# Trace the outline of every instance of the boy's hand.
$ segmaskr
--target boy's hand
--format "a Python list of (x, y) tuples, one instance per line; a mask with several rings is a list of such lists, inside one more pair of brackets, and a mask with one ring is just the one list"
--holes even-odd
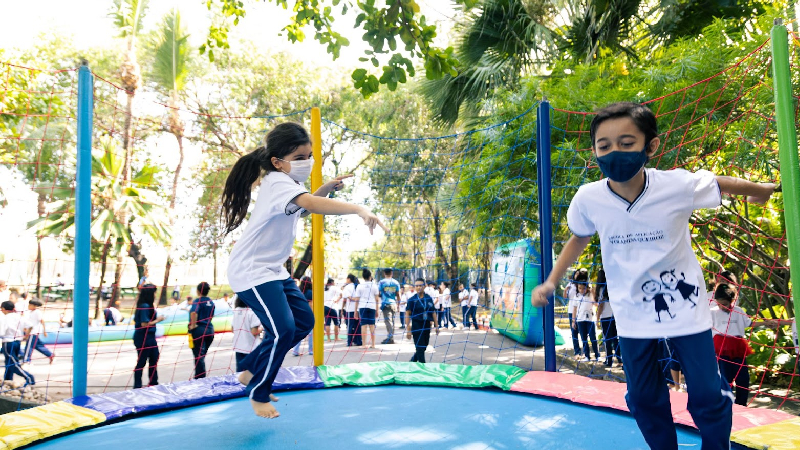
[(554, 293), (555, 289), (555, 285), (549, 281), (545, 281), (545, 282), (535, 288), (531, 296), (531, 302), (532, 306), (537, 307), (542, 307), (548, 305), (548, 297)]
[(759, 187), (763, 190), (763, 192), (755, 195), (750, 195), (745, 199), (750, 203), (765, 204), (769, 200), (771, 196), (776, 190), (778, 186), (773, 183), (759, 183)]
[(410, 331), (406, 333), (407, 340), (408, 339), (412, 339), (412, 334)]

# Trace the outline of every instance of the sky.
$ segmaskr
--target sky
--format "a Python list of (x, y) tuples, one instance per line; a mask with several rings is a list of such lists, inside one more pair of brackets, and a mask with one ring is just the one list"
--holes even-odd
[[(70, 36), (78, 49), (104, 47), (117, 48), (123, 41), (114, 38), (116, 31), (108, 14), (113, 4), (113, 0), (37, 0), (11, 1), (5, 0), (0, 18), (0, 48), (13, 48), (22, 49), (32, 47), (43, 33), (49, 33)], [(358, 60), (367, 46), (361, 39), (361, 31), (351, 28), (355, 15), (351, 13), (337, 21), (337, 30), (350, 40), (351, 46), (342, 49), (340, 58), (334, 61), (324, 48), (313, 39), (313, 30), (308, 30), (305, 42), (293, 44), (279, 34), (282, 27), (289, 22), (290, 12), (270, 2), (246, 1), (247, 14), (233, 30), (230, 41), (233, 47), (241, 39), (275, 51), (286, 51), (303, 61), (323, 66), (348, 68), (362, 65)], [(6, 263), (0, 269), (0, 277), (15, 283), (31, 278), (33, 264), (11, 268), (9, 257), (16, 255), (21, 261), (32, 261), (31, 250), (36, 248), (33, 233), (26, 230), (25, 222), (37, 218), (35, 197), (6, 171), (0, 178), (9, 203), (8, 208), (0, 208), (0, 234), (17, 237), (4, 245), (3, 252), (6, 256)], [(196, 49), (204, 42), (210, 21), (204, 0), (152, 0), (144, 23), (144, 31), (153, 29), (165, 14), (175, 7), (179, 9), (190, 34), (190, 42)], [(344, 219), (342, 227), (353, 231), (344, 235), (340, 245), (345, 251), (325, 257), (334, 265), (347, 264), (348, 252), (367, 248), (384, 235), (378, 231), (374, 236), (364, 233), (363, 222), (356, 216)], [(454, 13), (451, 2), (444, 0), (417, 0), (429, 22), (436, 22), (440, 30), (439, 45), (446, 45)], [(46, 263), (43, 271), (46, 277), (54, 278), (57, 272), (69, 277), (72, 271), (72, 260), (59, 252), (60, 242), (50, 237), (43, 241), (43, 259)], [(208, 270), (187, 265), (182, 269), (175, 267), (177, 277), (193, 278), (209, 278)], [(186, 167), (197, 166), (202, 156), (200, 149), (187, 145)], [(155, 266), (163, 266), (166, 254), (163, 249), (148, 250), (147, 255)], [(357, 184), (352, 198), (364, 198), (369, 196), (369, 186)], [(163, 151), (163, 164), (174, 167), (178, 162), (169, 159), (175, 152)], [(172, 146), (171, 137), (165, 136), (154, 145)], [(145, 107), (147, 98), (139, 98), (140, 107)], [(177, 244), (188, 245), (187, 236)], [(218, 272), (223, 275), (226, 261), (222, 261), (222, 269)], [(191, 192), (180, 194), (191, 197)]]

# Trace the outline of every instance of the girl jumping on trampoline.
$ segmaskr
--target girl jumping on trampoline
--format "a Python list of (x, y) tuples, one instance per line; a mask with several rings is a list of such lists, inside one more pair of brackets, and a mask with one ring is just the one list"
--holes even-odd
[(265, 330), (265, 336), (261, 344), (241, 362), (243, 370), (238, 379), (246, 386), (255, 415), (267, 418), (279, 417), (279, 413), (270, 403), (273, 382), (287, 352), (312, 330), (314, 322), (311, 308), (284, 266), (294, 245), (297, 221), (309, 213), (332, 215), (358, 214), (372, 233), (376, 225), (387, 230), (378, 217), (365, 207), (327, 198), (328, 194), (341, 188), (344, 180), (352, 175), (340, 176), (324, 184), (311, 196), (304, 186), (313, 166), (311, 138), (303, 126), (290, 122), (277, 125), (266, 136), (265, 145), (242, 157), (236, 162), (227, 178), (222, 197), (222, 208), (226, 235), (239, 227), (246, 218), (251, 201), (251, 191), (260, 185), (260, 192), (243, 233), (234, 246), (230, 256), (228, 275), (230, 286), (244, 302), (257, 315)]
[[(648, 445), (653, 449), (678, 449), (677, 435), (670, 408), (669, 393), (658, 369), (658, 338), (668, 337), (680, 354), (689, 394), (689, 411), (701, 434), (704, 449), (730, 449), (733, 395), (728, 384), (720, 377), (711, 332), (711, 317), (703, 273), (691, 246), (688, 222), (694, 209), (719, 207), (723, 193), (747, 196), (750, 202), (763, 203), (767, 202), (777, 186), (769, 183), (755, 183), (740, 179), (715, 175), (705, 170), (691, 172), (681, 169), (666, 171), (645, 168), (647, 161), (658, 151), (660, 144), (655, 116), (646, 106), (633, 103), (616, 103), (600, 110), (592, 121), (590, 133), (594, 155), (601, 170), (607, 178), (581, 186), (569, 205), (567, 219), (572, 235), (559, 256), (547, 280), (532, 293), (533, 306), (544, 306), (569, 267), (583, 252), (596, 232), (599, 236), (610, 301), (616, 319), (627, 384), (626, 402)], [(659, 276), (666, 271), (679, 274), (686, 284), (697, 288), (696, 305), (682, 299), (668, 304), (671, 316), (662, 313), (659, 320), (652, 304), (643, 301), (642, 285), (652, 280), (652, 288), (666, 297), (676, 297)]]

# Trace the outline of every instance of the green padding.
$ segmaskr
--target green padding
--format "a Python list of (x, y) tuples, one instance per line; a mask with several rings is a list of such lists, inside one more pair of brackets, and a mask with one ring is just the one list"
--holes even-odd
[(364, 386), (370, 386), (387, 384), (428, 385), (460, 387), (496, 387), (508, 391), (512, 385), (526, 374), (525, 370), (513, 366), (496, 364), (492, 365), (472, 366), (445, 364), (398, 362), (371, 362), (332, 366), (318, 366), (318, 372), (326, 387), (333, 387), (345, 385)]

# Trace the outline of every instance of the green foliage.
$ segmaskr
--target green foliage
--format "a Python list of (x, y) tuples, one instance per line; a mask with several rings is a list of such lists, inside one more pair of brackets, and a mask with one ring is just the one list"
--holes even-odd
[(189, 36), (181, 22), (179, 10), (175, 9), (164, 17), (160, 28), (152, 44), (153, 62), (148, 74), (149, 78), (167, 91), (180, 92), (184, 90), (189, 72), (188, 65), (191, 49), (188, 42)]
[(149, 5), (149, 0), (113, 0), (113, 8), (108, 16), (113, 19), (115, 27), (119, 30), (119, 37), (125, 38), (134, 37), (141, 33), (143, 25), (143, 19), (147, 12)]
[[(314, 39), (324, 45), (334, 60), (338, 58), (342, 47), (349, 45), (348, 39), (334, 29), (337, 11), (343, 16), (356, 7), (360, 11), (355, 20), (355, 28), (364, 29), (363, 40), (371, 47), (360, 60), (377, 69), (380, 65), (378, 55), (392, 55), (382, 69), (379, 75), (368, 73), (369, 68), (353, 71), (353, 85), (366, 98), (379, 91), (381, 84), (392, 90), (416, 74), (412, 58), (420, 58), (424, 64), (426, 78), (432, 80), (441, 79), (444, 75), (457, 76), (457, 62), (452, 48), (440, 49), (432, 44), (437, 35), (436, 26), (428, 24), (415, 0), (389, 0), (382, 6), (377, 6), (375, 0), (354, 1), (350, 0), (299, 0), (292, 3), (293, 18), (282, 30), (291, 42), (305, 41), (305, 27), (311, 26), (315, 30)], [(212, 62), (215, 57), (213, 52), (214, 48), (229, 48), (228, 37), (230, 26), (226, 23), (221, 25), (212, 25), (206, 42), (200, 49), (201, 54), (207, 52)], [(237, 0), (206, 0), (208, 10), (219, 9), (224, 17), (233, 17), (233, 26), (246, 14), (244, 2)], [(274, 0), (275, 4), (287, 9), (290, 5), (287, 0)]]

